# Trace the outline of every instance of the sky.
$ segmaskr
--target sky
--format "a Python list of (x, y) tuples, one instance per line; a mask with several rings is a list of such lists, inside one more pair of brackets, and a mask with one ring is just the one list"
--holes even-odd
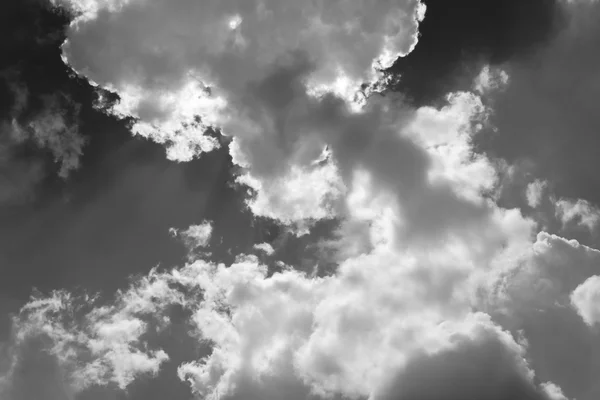
[(596, 151), (600, 121), (593, 105), (600, 94), (600, 3), (595, 0), (219, 0), (5, 0), (0, 17), (0, 400), (193, 400), (321, 400), (597, 400), (600, 395), (600, 197)]

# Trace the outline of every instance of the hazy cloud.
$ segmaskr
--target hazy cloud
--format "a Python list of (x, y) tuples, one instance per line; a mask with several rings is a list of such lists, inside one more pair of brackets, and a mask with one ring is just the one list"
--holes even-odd
[(593, 232), (600, 221), (600, 210), (585, 200), (580, 199), (576, 200), (568, 199), (558, 199), (555, 204), (557, 216), (565, 228), (570, 224), (573, 224), (585, 227), (591, 232)]
[(186, 230), (178, 230), (174, 228), (170, 228), (170, 232), (174, 237), (178, 237), (182, 239), (190, 251), (196, 249), (200, 247), (205, 247), (209, 244), (211, 237), (213, 228), (211, 222), (206, 221), (198, 225), (193, 225), (189, 226)]
[(547, 182), (537, 179), (532, 182), (528, 184), (526, 191), (526, 198), (528, 205), (532, 208), (537, 208), (541, 204), (544, 192), (547, 186)]

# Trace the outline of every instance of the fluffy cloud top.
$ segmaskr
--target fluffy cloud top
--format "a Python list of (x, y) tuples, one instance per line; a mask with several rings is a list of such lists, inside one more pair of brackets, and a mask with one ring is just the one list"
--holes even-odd
[(592, 326), (600, 322), (600, 276), (596, 275), (589, 278), (574, 290), (571, 295), (571, 300), (572, 304), (576, 309), (578, 313), (583, 319), (587, 325)]
[[(79, 391), (93, 384), (113, 383), (125, 388), (138, 374), (155, 373), (168, 356), (163, 350), (150, 348), (143, 342), (151, 326), (160, 329), (168, 323), (166, 311), (170, 305), (179, 304), (189, 310), (194, 336), (213, 345), (210, 355), (195, 362), (185, 363), (179, 367), (180, 378), (189, 382), (193, 391), (205, 398), (222, 399), (254, 397), (276, 399), (284, 393), (293, 399), (338, 395), (353, 397), (412, 399), (416, 393), (426, 393), (432, 399), (444, 398), (450, 393), (458, 399), (477, 394), (477, 398), (494, 399), (510, 396), (549, 400), (560, 399), (558, 391), (534, 384), (532, 371), (525, 360), (525, 349), (484, 314), (471, 311), (466, 277), (456, 273), (452, 262), (423, 265), (410, 254), (382, 250), (350, 260), (343, 264), (336, 275), (326, 278), (312, 278), (293, 270), (268, 275), (266, 268), (249, 257), (228, 267), (199, 261), (165, 273), (153, 272), (119, 294), (110, 305), (86, 308), (64, 292), (46, 299), (35, 298), (24, 308), (15, 325), (15, 348), (24, 348), (26, 339), (41, 335), (49, 339), (48, 352), (55, 356), (72, 390)], [(453, 273), (453, 285), (444, 287)]]
[[(367, 94), (360, 85), (382, 78), (376, 69), (388, 67), (394, 59), (410, 52), (417, 42), (417, 25), (424, 18), (425, 6), (418, 0), (356, 4), (346, 1), (291, 2), (269, 1), (252, 2), (140, 1), (96, 1), (58, 0), (54, 3), (70, 7), (77, 15), (63, 48), (65, 62), (92, 82), (116, 92), (122, 100), (111, 110), (118, 115), (136, 117), (132, 131), (167, 145), (169, 159), (185, 161), (218, 145), (215, 137), (204, 133), (210, 126), (235, 138), (231, 152), (235, 162), (250, 170), (240, 181), (258, 192), (248, 205), (258, 215), (274, 218), (291, 225), (309, 226), (311, 220), (334, 216), (338, 212), (335, 201), (344, 191), (337, 172), (347, 177), (356, 166), (347, 164), (358, 151), (373, 155), (382, 145), (389, 148), (385, 159), (392, 161), (392, 150), (398, 150), (407, 155), (404, 164), (414, 180), (421, 172), (426, 158), (403, 140), (393, 137), (399, 121), (381, 103), (360, 110)], [(326, 145), (332, 146), (333, 159), (325, 161), (320, 157)]]
[(408, 0), (400, 2), (373, 2), (366, 6), (343, 1), (296, 2), (262, 1), (258, 2), (230, 1), (226, 2), (166, 1), (159, 0), (129, 1), (54, 0), (55, 4), (71, 7), (79, 16), (72, 26), (64, 47), (65, 59), (71, 66), (94, 82), (118, 93), (122, 100), (113, 111), (120, 115), (130, 115), (140, 119), (133, 127), (134, 132), (168, 144), (170, 159), (187, 160), (203, 151), (209, 151), (217, 144), (212, 138), (202, 135), (207, 126), (215, 125), (231, 134), (263, 135), (259, 128), (266, 128), (269, 121), (253, 121), (240, 133), (240, 120), (248, 120), (250, 109), (239, 109), (239, 103), (244, 103), (249, 84), (260, 80), (267, 69), (290, 52), (302, 52), (314, 64), (307, 85), (315, 91), (340, 89), (344, 95), (353, 88), (347, 86), (371, 78), (373, 64), (387, 66), (399, 55), (408, 53), (416, 43), (417, 23), (423, 17), (424, 7), (418, 0)]

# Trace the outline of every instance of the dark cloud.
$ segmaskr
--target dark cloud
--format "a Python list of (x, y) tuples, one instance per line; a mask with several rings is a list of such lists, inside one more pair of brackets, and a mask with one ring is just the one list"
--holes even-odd
[(561, 14), (556, 0), (508, 0), (496, 1), (462, 0), (451, 1), (443, 0), (426, 0), (427, 9), (426, 17), (419, 27), (420, 35), (418, 45), (407, 57), (399, 58), (388, 72), (401, 75), (400, 81), (393, 89), (403, 92), (418, 106), (442, 101), (446, 93), (459, 89), (468, 89), (484, 64), (490, 63), (494, 65), (503, 63), (515, 57), (530, 53), (550, 38), (560, 24)]
[(598, 159), (596, 150), (600, 144), (597, 130), (600, 123), (595, 107), (600, 91), (599, 57), (597, 49), (600, 44), (600, 28), (597, 23), (600, 13), (600, 5), (596, 2), (576, 2), (565, 7), (567, 23), (553, 39), (528, 56), (515, 59), (503, 67), (510, 76), (509, 87), (493, 96), (494, 112), (490, 120), (497, 132), (488, 131), (478, 138), (479, 149), (493, 156), (504, 158), (514, 164), (525, 164), (531, 175), (547, 180), (552, 184), (557, 195), (573, 198), (582, 198), (596, 203), (600, 202), (599, 179), (597, 172)]
[(519, 362), (518, 356), (506, 348), (506, 344), (493, 335), (486, 335), (476, 340), (458, 336), (455, 338), (456, 348), (431, 356), (423, 355), (415, 358), (380, 398), (382, 400), (510, 400), (514, 399), (531, 400), (550, 400), (551, 398), (540, 389), (536, 387), (523, 370), (523, 364)]

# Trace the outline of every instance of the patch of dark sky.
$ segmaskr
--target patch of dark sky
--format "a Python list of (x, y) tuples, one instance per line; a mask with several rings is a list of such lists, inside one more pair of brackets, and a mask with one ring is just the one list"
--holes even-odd
[(452, 1), (440, 0), (425, 0), (427, 9), (425, 18), (419, 27), (419, 42), (415, 49), (406, 57), (397, 60), (388, 72), (395, 75), (400, 75), (400, 80), (392, 89), (404, 93), (415, 106), (438, 104), (443, 101), (446, 94), (453, 91), (470, 89), (473, 81), (485, 64), (500, 65), (514, 58), (528, 54), (550, 39), (561, 24), (562, 14), (556, 0), (509, 0), (495, 1), (461, 0)]

